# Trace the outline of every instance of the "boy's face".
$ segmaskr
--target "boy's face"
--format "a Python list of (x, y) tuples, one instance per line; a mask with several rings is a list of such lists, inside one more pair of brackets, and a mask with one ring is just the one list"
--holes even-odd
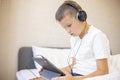
[(83, 29), (83, 22), (81, 22), (74, 17), (70, 15), (66, 15), (60, 22), (61, 26), (72, 36), (79, 36)]

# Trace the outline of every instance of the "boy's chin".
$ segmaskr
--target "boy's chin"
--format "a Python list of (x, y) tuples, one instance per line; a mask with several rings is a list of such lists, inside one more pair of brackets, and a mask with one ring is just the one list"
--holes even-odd
[(76, 36), (79, 36), (79, 34), (77, 34), (71, 33), (73, 34), (69, 34), (74, 37)]
[(77, 35), (70, 35), (74, 37), (79, 36)]

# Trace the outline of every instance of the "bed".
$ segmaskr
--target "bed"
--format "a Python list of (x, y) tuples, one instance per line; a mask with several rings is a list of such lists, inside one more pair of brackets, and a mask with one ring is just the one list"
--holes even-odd
[[(31, 47), (23, 47), (19, 49), (18, 56), (18, 70), (16, 74), (17, 80), (29, 80), (36, 77), (40, 77), (39, 72), (39, 71), (41, 68), (41, 66), (37, 64), (37, 63), (33, 61), (33, 57), (38, 56), (39, 54), (44, 56), (48, 58), (51, 62), (52, 60), (53, 65), (54, 63), (56, 67), (57, 66), (58, 68), (63, 67), (67, 65), (67, 60), (64, 59), (67, 59), (68, 53), (69, 55), (70, 50), (67, 46), (67, 48), (63, 48), (59, 47), (61, 48), (41, 47), (33, 46)], [(120, 54), (116, 54), (118, 55), (112, 55), (110, 59), (111, 64), (110, 69), (110, 73), (106, 75), (94, 77), (92, 78), (83, 79), (86, 80), (120, 80)], [(64, 54), (65, 53), (67, 54)]]

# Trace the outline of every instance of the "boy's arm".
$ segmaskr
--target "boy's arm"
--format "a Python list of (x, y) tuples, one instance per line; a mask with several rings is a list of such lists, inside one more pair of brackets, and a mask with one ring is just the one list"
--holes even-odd
[(72, 67), (73, 69), (74, 64), (76, 64), (76, 60), (77, 59), (73, 58), (72, 62), (73, 63), (65, 67), (60, 69), (61, 70), (64, 72), (71, 72)]
[(97, 62), (97, 70), (94, 72), (90, 74), (83, 76), (78, 76), (74, 77), (74, 80), (81, 80), (87, 78), (93, 77), (101, 75), (108, 74), (108, 64), (107, 59), (98, 59)]

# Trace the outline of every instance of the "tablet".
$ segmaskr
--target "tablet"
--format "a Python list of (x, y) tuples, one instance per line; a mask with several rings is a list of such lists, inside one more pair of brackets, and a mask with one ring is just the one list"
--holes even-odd
[(37, 63), (43, 67), (43, 71), (39, 72), (41, 73), (39, 74), (46, 78), (46, 77), (50, 78), (48, 80), (54, 77), (63, 76), (65, 75), (63, 72), (54, 65), (48, 60), (44, 57), (42, 56), (38, 57), (40, 58), (33, 58)]

